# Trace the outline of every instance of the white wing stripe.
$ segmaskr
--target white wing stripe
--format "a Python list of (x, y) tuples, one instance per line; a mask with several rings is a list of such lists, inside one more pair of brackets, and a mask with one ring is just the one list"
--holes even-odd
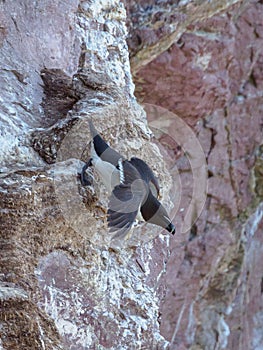
[(118, 161), (120, 176), (120, 183), (121, 183), (123, 184), (125, 180), (124, 171), (122, 162), (122, 158), (121, 157)]

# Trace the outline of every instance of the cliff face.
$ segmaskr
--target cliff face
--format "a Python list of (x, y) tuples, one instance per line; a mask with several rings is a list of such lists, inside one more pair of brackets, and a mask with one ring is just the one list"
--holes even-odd
[[(216, 348), (239, 349), (260, 349), (263, 345), (262, 328), (262, 274), (259, 270), (262, 253), (262, 144), (263, 136), (262, 121), (263, 28), (262, 23), (263, 7), (260, 2), (247, 2), (234, 5), (210, 18), (190, 24), (178, 43), (174, 43), (168, 50), (163, 51), (161, 44), (159, 56), (147, 64), (142, 59), (142, 68), (135, 74), (136, 94), (138, 100), (167, 108), (178, 115), (193, 126), (205, 153), (208, 166), (208, 188), (206, 205), (199, 219), (192, 228), (191, 240), (183, 251), (171, 241), (172, 255), (169, 261), (166, 276), (168, 289), (165, 300), (161, 308), (163, 317), (161, 323), (162, 334), (168, 339), (172, 339), (175, 348), (212, 349)], [(148, 33), (146, 44), (141, 50), (133, 51), (132, 62), (136, 62), (145, 52), (148, 44), (151, 48), (159, 40), (166, 43), (171, 36), (155, 30), (153, 26), (145, 24), (135, 29), (130, 36), (130, 40), (134, 43), (135, 34)], [(176, 164), (184, 184), (185, 164), (181, 164), (182, 155), (173, 147), (175, 157), (179, 157)], [(169, 4), (158, 12), (161, 20), (173, 5)], [(168, 16), (160, 27), (164, 28), (171, 17)], [(179, 6), (175, 12), (177, 17), (180, 13)], [(167, 145), (167, 140), (161, 140), (162, 144)]]
[(107, 197), (103, 188), (95, 180), (94, 188), (88, 189), (81, 188), (77, 175), (88, 156), (89, 131), (86, 118), (93, 117), (94, 123), (111, 145), (127, 156), (138, 155), (152, 163), (151, 158), (155, 158), (163, 180), (167, 182), (167, 189), (163, 191), (165, 198), (171, 181), (156, 145), (152, 144), (144, 110), (135, 102), (126, 41), (125, 10), (122, 4), (115, 0), (106, 2), (94, 1), (42, 1), (33, 4), (29, 1), (2, 3), (1, 54), (1, 164), (1, 348), (6, 349), (117, 349), (120, 345), (124, 349), (148, 347), (165, 348), (168, 343), (160, 334), (158, 319), (160, 301), (158, 289), (162, 290), (158, 279), (164, 271), (168, 253), (168, 237), (156, 238), (156, 249), (152, 239), (159, 234), (159, 229), (153, 228), (149, 234), (145, 226), (138, 228), (137, 233), (129, 243), (124, 242), (125, 247), (111, 247), (105, 215)]
[[(1, 201), (0, 306), (1, 339), (0, 348), (5, 349), (245, 349), (260, 349), (263, 343), (262, 274), (263, 243), (262, 232), (262, 180), (263, 172), (262, 147), (263, 4), (255, 1), (190, 1), (140, 2), (98, 1), (60, 0), (22, 1), (1, 3), (0, 47), (1, 87), (0, 119), (1, 159), (0, 190)], [(89, 156), (88, 143), (90, 139), (87, 123), (89, 116), (112, 146), (129, 158), (134, 155), (146, 160), (158, 176), (161, 184), (162, 201), (174, 217), (178, 233), (173, 239), (152, 225), (140, 225), (130, 240), (115, 245), (111, 242), (106, 223), (107, 194), (96, 180), (92, 188), (85, 189), (80, 186), (77, 174)], [(136, 100), (144, 103), (155, 139), (147, 125), (146, 113), (134, 99), (134, 80)]]

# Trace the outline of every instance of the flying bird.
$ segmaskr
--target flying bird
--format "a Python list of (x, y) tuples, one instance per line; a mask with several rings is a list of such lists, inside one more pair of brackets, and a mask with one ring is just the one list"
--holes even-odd
[(110, 231), (115, 233), (112, 239), (125, 237), (138, 219), (157, 225), (165, 229), (172, 234), (175, 234), (175, 227), (171, 221), (166, 210), (158, 199), (160, 188), (157, 179), (148, 165), (141, 159), (134, 157), (128, 160), (108, 145), (95, 128), (91, 120), (88, 120), (92, 138), (91, 147), (91, 157), (84, 166), (80, 175), (80, 179), (83, 186), (91, 185), (86, 172), (88, 167), (93, 166), (98, 173), (102, 181), (110, 194), (107, 215), (107, 220)]

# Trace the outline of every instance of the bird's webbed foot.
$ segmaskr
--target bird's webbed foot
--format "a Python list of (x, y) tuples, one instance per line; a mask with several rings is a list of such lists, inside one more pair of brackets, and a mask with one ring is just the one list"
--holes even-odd
[(83, 166), (81, 173), (78, 175), (80, 175), (80, 179), (82, 186), (88, 186), (92, 185), (92, 181), (91, 183), (92, 178), (88, 173), (87, 175), (86, 170), (90, 167), (92, 166), (92, 158), (90, 158), (87, 163)]

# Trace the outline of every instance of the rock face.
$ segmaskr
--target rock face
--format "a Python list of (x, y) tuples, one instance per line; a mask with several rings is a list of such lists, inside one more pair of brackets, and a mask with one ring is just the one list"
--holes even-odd
[[(0, 301), (0, 349), (115, 349), (248, 349), (259, 350), (263, 347), (262, 270), (263, 247), (262, 228), (263, 206), (262, 202), (263, 152), (262, 140), (263, 8), (262, 2), (220, 1), (156, 1), (140, 2), (126, 1), (124, 5), (118, 1), (43, 0), (35, 1), (1, 2), (0, 46), (1, 88), (0, 119), (1, 161), (0, 186), (1, 206)], [(95, 175), (94, 185), (88, 189), (81, 186), (77, 174), (89, 155), (88, 143), (90, 136), (86, 120), (91, 117), (109, 143), (128, 158), (135, 155), (146, 160), (158, 176), (161, 186), (162, 201), (175, 219), (177, 234), (174, 239), (151, 224), (138, 225), (129, 241), (113, 243), (109, 236), (106, 221), (107, 195)], [(154, 137), (147, 125), (146, 114), (134, 97), (134, 81), (136, 86), (135, 95), (145, 106)]]
[[(201, 22), (192, 23), (181, 37), (179, 44), (174, 44), (164, 53), (160, 44), (160, 55), (145, 66), (142, 58), (141, 67), (135, 74), (136, 94), (138, 100), (167, 108), (178, 115), (194, 127), (204, 150), (208, 165), (208, 189), (206, 205), (199, 219), (192, 228), (189, 238), (189, 242), (184, 249), (171, 243), (172, 251), (165, 277), (168, 287), (166, 296), (161, 308), (162, 317), (160, 330), (166, 339), (170, 339), (174, 349), (259, 349), (263, 348), (262, 327), (262, 275), (258, 267), (262, 258), (262, 153), (262, 88), (263, 30), (262, 23), (263, 7), (260, 2), (249, 2), (245, 4), (240, 3), (219, 14)], [(182, 155), (166, 138), (159, 141), (169, 148), (177, 159), (176, 165), (183, 183), (187, 183), (186, 170)], [(144, 47), (151, 46), (149, 38), (156, 40), (156, 33), (148, 23), (147, 30), (149, 34)], [(134, 61), (138, 59), (142, 53), (133, 51)], [(167, 40), (165, 36), (159, 35), (159, 40)], [(138, 17), (135, 12), (131, 18)], [(129, 38), (135, 37), (133, 32)], [(134, 33), (138, 30), (135, 25)]]
[(106, 225), (106, 198), (105, 189), (95, 183), (93, 188), (87, 190), (81, 187), (77, 175), (88, 156), (89, 131), (87, 125), (87, 118), (92, 117), (95, 124), (109, 142), (128, 157), (136, 154), (152, 164), (152, 158), (157, 158), (157, 165), (153, 164), (154, 171), (160, 172), (168, 187), (163, 192), (165, 199), (172, 184), (157, 146), (151, 143), (149, 130), (146, 126), (146, 114), (133, 98), (134, 87), (131, 77), (126, 40), (125, 10), (122, 4), (115, 0), (106, 2), (94, 1), (54, 1), (2, 3), (1, 72), (1, 207), (1, 349), (111, 349), (166, 348), (168, 343), (160, 334), (158, 315), (163, 286), (158, 284), (158, 279), (164, 271), (168, 253), (168, 237), (156, 238), (157, 250), (152, 240), (160, 231), (153, 227), (149, 233), (145, 226), (140, 226), (130, 242), (123, 242), (125, 247), (112, 246)]

